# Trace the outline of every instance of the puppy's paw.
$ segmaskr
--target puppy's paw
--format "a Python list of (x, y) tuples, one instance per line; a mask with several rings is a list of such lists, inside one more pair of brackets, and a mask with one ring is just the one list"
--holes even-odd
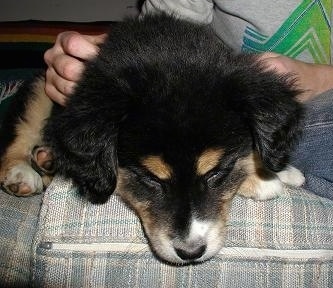
[(282, 194), (283, 190), (283, 186), (281, 181), (277, 178), (272, 179), (268, 180), (263, 180), (258, 183), (256, 188), (255, 191), (255, 197), (252, 198), (255, 200), (260, 200), (260, 201), (272, 199), (277, 197)]
[(305, 178), (301, 171), (300, 171), (294, 167), (289, 165), (283, 170), (277, 173), (277, 175), (282, 182), (289, 185), (299, 187), (303, 185), (305, 181)]
[(257, 176), (253, 175), (247, 178), (243, 183), (238, 191), (238, 194), (247, 198), (251, 198), (257, 201), (262, 201), (272, 199), (278, 197), (283, 191), (283, 185), (280, 179), (277, 177), (272, 176), (268, 178), (261, 178)]
[(29, 196), (33, 194), (37, 194), (43, 192), (43, 182), (41, 176), (34, 170), (32, 168), (28, 163), (20, 163), (9, 169), (1, 183), (1, 186), (7, 193), (16, 195), (17, 196)]
[(107, 202), (108, 201), (116, 186), (116, 183), (114, 179), (110, 179), (108, 182), (107, 179), (95, 178), (92, 177), (88, 178), (88, 177), (83, 180), (84, 179), (74, 179), (74, 183), (78, 186), (79, 192), (82, 196), (83, 196), (90, 202), (94, 204), (103, 204)]

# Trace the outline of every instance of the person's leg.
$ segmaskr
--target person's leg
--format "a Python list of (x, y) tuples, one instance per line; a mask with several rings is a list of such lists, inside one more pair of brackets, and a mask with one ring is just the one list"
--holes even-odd
[(321, 196), (333, 199), (333, 89), (320, 95), (315, 99), (305, 105), (306, 110), (305, 115), (305, 126), (303, 135), (291, 158), (291, 164), (301, 170), (305, 175), (306, 179), (305, 188), (314, 193)]

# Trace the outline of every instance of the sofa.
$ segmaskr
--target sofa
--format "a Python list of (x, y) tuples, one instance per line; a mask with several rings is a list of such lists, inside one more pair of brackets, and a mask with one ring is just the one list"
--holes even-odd
[(274, 200), (259, 202), (237, 196), (233, 201), (227, 235), (224, 247), (216, 257), (202, 264), (182, 266), (174, 266), (160, 262), (151, 252), (136, 215), (115, 195), (104, 205), (94, 205), (81, 198), (70, 181), (56, 177), (45, 194), (27, 198), (17, 198), (4, 193), (0, 193), (0, 223), (1, 227), (0, 242), (0, 287), (7, 287), (94, 287), (321, 287), (333, 287), (333, 201), (312, 194), (301, 188), (285, 187), (283, 195)]
[[(76, 188), (70, 181), (57, 176), (43, 194), (25, 198), (13, 197), (0, 190), (0, 287), (150, 287), (245, 287), (333, 287), (333, 201), (313, 194), (305, 189), (285, 186), (283, 194), (278, 198), (267, 201), (255, 201), (237, 196), (233, 202), (224, 247), (217, 256), (206, 262), (194, 265), (178, 266), (164, 263), (155, 258), (144, 235), (140, 222), (134, 213), (115, 194), (105, 205), (94, 205), (79, 196)], [(12, 69), (0, 69), (0, 117), (21, 83), (36, 72), (35, 67), (8, 67)]]

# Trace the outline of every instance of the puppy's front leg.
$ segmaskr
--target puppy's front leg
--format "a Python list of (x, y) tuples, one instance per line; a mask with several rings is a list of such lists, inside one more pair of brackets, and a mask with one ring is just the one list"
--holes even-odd
[[(7, 192), (19, 196), (27, 196), (42, 192), (44, 188), (48, 186), (52, 179), (53, 172), (48, 169), (52, 160), (51, 151), (44, 147), (33, 150), (35, 146), (43, 146), (42, 135), (42, 131), (46, 120), (49, 116), (52, 106), (51, 100), (45, 95), (44, 88), (44, 77), (37, 78), (31, 83), (27, 83), (22, 86), (15, 97), (9, 110), (11, 113), (7, 115), (1, 130), (0, 134), (6, 137), (2, 140), (0, 149), (1, 153), (0, 160), (0, 181), (2, 188)], [(37, 156), (43, 153), (48, 155), (41, 158), (47, 159), (48, 164), (46, 167), (44, 160)]]
[(238, 194), (247, 198), (251, 198), (255, 200), (268, 200), (274, 198), (278, 196), (282, 193), (283, 189), (283, 185), (281, 180), (273, 173), (263, 169), (258, 169), (257, 171), (249, 175), (246, 179), (242, 184), (238, 191)]

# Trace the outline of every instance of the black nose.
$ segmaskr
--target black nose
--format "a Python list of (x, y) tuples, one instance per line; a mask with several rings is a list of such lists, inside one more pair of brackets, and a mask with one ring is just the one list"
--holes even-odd
[(175, 250), (177, 254), (181, 259), (186, 260), (194, 260), (200, 258), (204, 253), (206, 249), (206, 245), (200, 245), (194, 247), (192, 246), (179, 248), (175, 248)]

